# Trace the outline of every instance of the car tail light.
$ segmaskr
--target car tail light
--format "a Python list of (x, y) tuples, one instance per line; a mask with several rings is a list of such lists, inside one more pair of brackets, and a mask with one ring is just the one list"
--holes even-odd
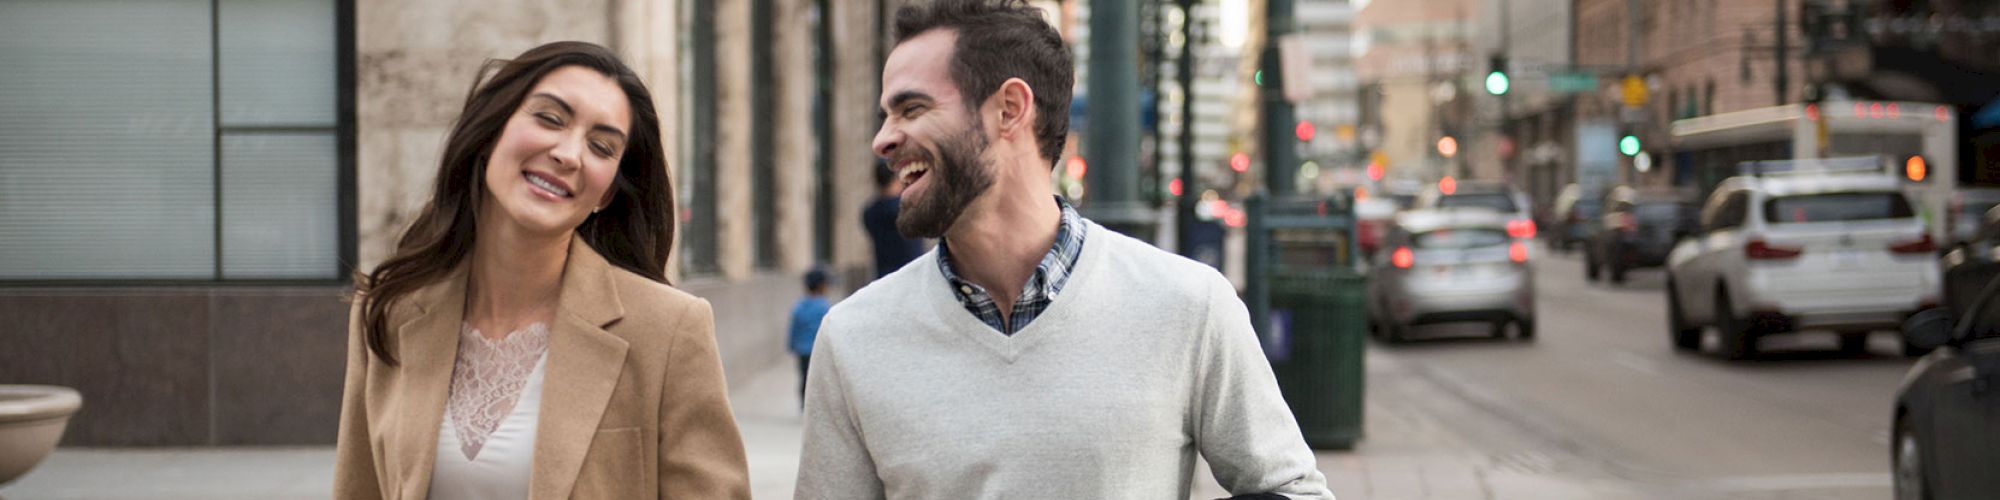
[(1529, 255), (1527, 246), (1523, 243), (1519, 242), (1512, 242), (1509, 248), (1509, 256), (1513, 263), (1519, 264), (1526, 263), (1528, 259)]
[(1888, 249), (1892, 252), (1901, 254), (1924, 253), (1934, 252), (1937, 247), (1932, 237), (1926, 232), (1920, 239), (1891, 245)]
[(1638, 231), (1638, 223), (1635, 215), (1630, 213), (1621, 214), (1620, 223), (1620, 231), (1628, 233), (1634, 233)]
[(1745, 252), (1747, 258), (1755, 260), (1771, 260), (1796, 258), (1802, 254), (1802, 250), (1797, 248), (1775, 247), (1762, 240), (1753, 240), (1746, 245)]
[(1370, 220), (1357, 221), (1358, 244), (1365, 249), (1371, 250), (1378, 247), (1381, 237), (1381, 227), (1378, 222)]
[(1397, 268), (1404, 269), (1408, 269), (1412, 267), (1414, 263), (1414, 253), (1409, 247), (1398, 247), (1392, 254), (1391, 262)]
[(1532, 220), (1526, 219), (1511, 220), (1507, 224), (1507, 232), (1511, 237), (1524, 239), (1533, 238), (1535, 234), (1536, 229)]

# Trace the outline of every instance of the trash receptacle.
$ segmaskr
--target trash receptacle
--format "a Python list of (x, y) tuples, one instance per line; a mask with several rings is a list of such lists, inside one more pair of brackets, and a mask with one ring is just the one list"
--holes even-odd
[(1249, 229), (1246, 260), (1248, 292), (1246, 301), (1281, 390), (1309, 445), (1317, 449), (1350, 449), (1362, 437), (1363, 353), (1366, 330), (1365, 277), (1356, 270), (1358, 251), (1351, 205), (1341, 198), (1269, 199), (1254, 197), (1248, 201)]

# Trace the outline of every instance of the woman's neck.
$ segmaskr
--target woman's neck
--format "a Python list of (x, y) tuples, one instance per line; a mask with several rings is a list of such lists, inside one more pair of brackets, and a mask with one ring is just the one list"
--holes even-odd
[(467, 285), (465, 320), (489, 339), (502, 339), (509, 333), (539, 322), (546, 323), (553, 319), (573, 231), (551, 236), (527, 235), (511, 224), (489, 224), (481, 222), (472, 258), (469, 281)]

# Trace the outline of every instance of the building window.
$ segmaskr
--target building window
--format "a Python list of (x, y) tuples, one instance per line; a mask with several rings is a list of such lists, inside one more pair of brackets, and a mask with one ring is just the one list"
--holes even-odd
[(345, 280), (354, 260), (353, 197), (351, 2), (344, 0), (188, 0), (145, 2), (0, 2), (0, 69), (0, 130), (0, 281), (336, 281)]
[(682, 121), (680, 174), (677, 178), (680, 221), (680, 256), (683, 275), (705, 276), (719, 273), (717, 253), (716, 154), (716, 103), (715, 0), (692, 0), (684, 3), (687, 23), (681, 49), (684, 55), (680, 81), (689, 83), (682, 88)]

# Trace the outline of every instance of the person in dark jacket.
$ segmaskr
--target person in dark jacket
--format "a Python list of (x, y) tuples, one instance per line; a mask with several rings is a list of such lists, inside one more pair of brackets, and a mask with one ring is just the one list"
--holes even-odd
[(898, 269), (922, 253), (924, 249), (921, 240), (906, 238), (897, 231), (895, 222), (900, 211), (900, 193), (905, 185), (886, 164), (878, 161), (875, 170), (875, 179), (879, 190), (878, 194), (863, 211), (863, 225), (869, 234), (875, 257), (875, 276), (879, 278)]

